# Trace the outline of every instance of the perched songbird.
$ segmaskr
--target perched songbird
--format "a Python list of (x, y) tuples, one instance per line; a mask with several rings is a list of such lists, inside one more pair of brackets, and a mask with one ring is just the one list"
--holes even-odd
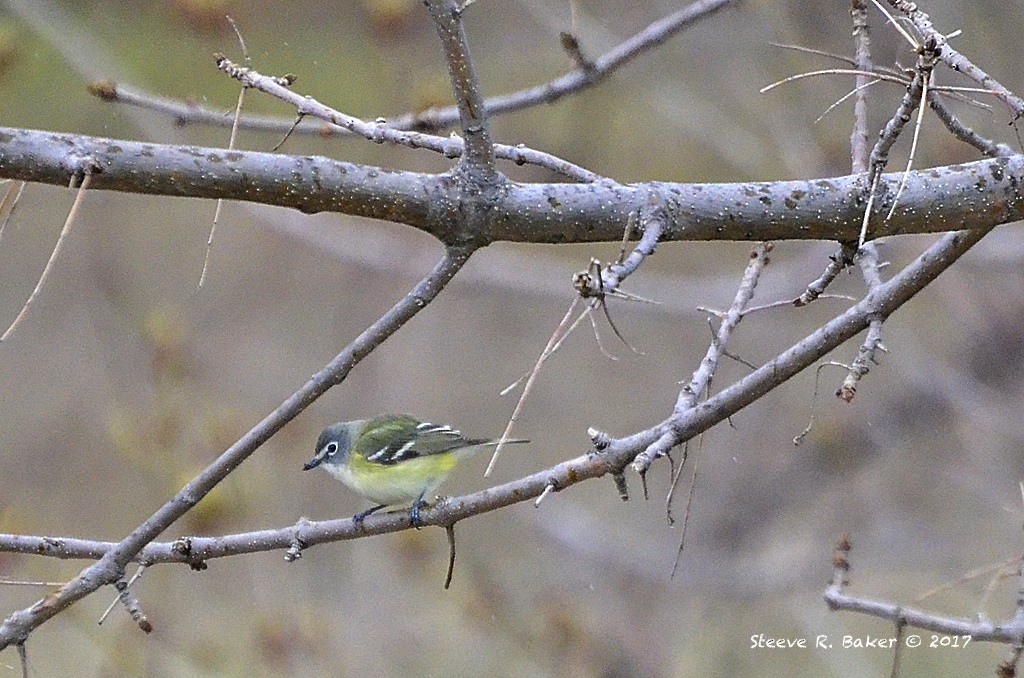
[[(487, 448), (493, 448), (500, 441), (487, 439), (467, 439), (451, 426), (426, 423), (408, 415), (391, 414), (370, 419), (336, 423), (324, 429), (317, 442), (314, 457), (303, 467), (306, 471), (321, 466), (357, 493), (379, 505), (353, 516), (357, 524), (367, 516), (385, 507), (412, 504), (410, 516), (414, 526), (420, 527), (419, 509), (427, 503), (423, 498), (435, 491), (459, 462)], [(508, 439), (507, 443), (526, 443), (521, 439)]]

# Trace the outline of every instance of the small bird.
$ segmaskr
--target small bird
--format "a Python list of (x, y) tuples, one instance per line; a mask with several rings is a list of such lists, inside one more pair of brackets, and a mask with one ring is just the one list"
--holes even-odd
[[(426, 505), (425, 496), (435, 491), (459, 462), (485, 449), (495, 447), (500, 440), (464, 438), (461, 432), (447, 425), (438, 425), (421, 421), (409, 415), (391, 414), (370, 419), (336, 423), (324, 429), (317, 442), (314, 457), (303, 466), (304, 471), (320, 466), (357, 493), (379, 505), (355, 515), (353, 519), (358, 525), (369, 515), (387, 506), (400, 506), (412, 502), (410, 516), (413, 526), (420, 527), (420, 508)], [(508, 439), (506, 443), (526, 443), (524, 439)]]

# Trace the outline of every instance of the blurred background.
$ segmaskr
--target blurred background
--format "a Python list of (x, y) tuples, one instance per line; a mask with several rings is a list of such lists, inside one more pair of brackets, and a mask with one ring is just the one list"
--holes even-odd
[[(814, 374), (804, 373), (704, 437), (685, 553), (674, 580), (669, 577), (681, 532), (665, 523), (668, 464), (651, 469), (649, 502), (631, 476), (631, 501), (623, 504), (607, 479), (460, 523), (458, 561), (451, 590), (442, 590), (448, 551), (443, 531), (432, 529), (316, 547), (290, 565), (279, 552), (216, 560), (200, 574), (180, 566), (153, 567), (135, 587), (156, 630), (145, 638), (121, 609), (96, 626), (113, 592), (95, 594), (35, 632), (28, 643), (33, 676), (363, 676), (524, 675), (537, 676), (866, 676), (889, 672), (891, 651), (840, 649), (841, 635), (891, 637), (889, 623), (827, 609), (820, 597), (831, 576), (831, 549), (842, 531), (853, 539), (851, 591), (966, 618), (1012, 615), (1017, 580), (964, 575), (1011, 560), (1021, 552), (1024, 314), (1021, 229), (999, 229), (885, 325), (886, 353), (848, 405), (831, 396), (844, 372), (822, 369), (819, 399), (813, 403)], [(17, 332), (0, 347), (0, 532), (119, 540), (420, 280), (441, 254), (438, 242), (401, 225), (225, 203), (204, 288), (197, 287), (215, 203), (91, 191), (52, 275)], [(104, 103), (86, 93), (86, 83), (102, 78), (231, 114), (238, 87), (215, 69), (212, 53), (242, 56), (224, 13), (238, 20), (255, 67), (266, 74), (296, 73), (295, 89), (361, 118), (388, 117), (450, 102), (446, 68), (422, 4), (413, 0), (272, 3), (204, 0), (150, 2), (0, 1), (0, 124), (158, 142), (226, 146), (228, 128), (181, 127), (158, 115)], [(493, 121), (497, 140), (547, 150), (621, 181), (705, 182), (804, 178), (848, 174), (851, 102), (815, 119), (851, 89), (852, 77), (813, 77), (761, 95), (758, 88), (795, 73), (842, 65), (770, 43), (851, 53), (849, 3), (746, 0), (689, 30), (582, 95)], [(572, 298), (571, 275), (594, 258), (615, 259), (619, 244), (566, 247), (495, 245), (477, 254), (441, 297), (256, 454), (164, 537), (220, 534), (351, 515), (367, 505), (325, 474), (300, 473), (324, 424), (391, 410), (456, 424), (472, 435), (499, 434), (516, 403), (498, 392), (530, 369)], [(534, 443), (505, 452), (493, 478), (483, 480), (484, 458), (468, 463), (441, 490), (454, 495), (520, 477), (587, 451), (590, 425), (621, 436), (663, 420), (706, 349), (710, 330), (698, 306), (726, 308), (746, 263), (750, 243), (663, 243), (625, 287), (661, 305), (612, 302), (611, 313), (637, 356), (599, 320), (603, 342), (620, 360), (604, 358), (586, 323), (545, 367), (515, 431)], [(558, 31), (575, 30), (586, 55), (598, 55), (685, 2), (585, 0), (479, 0), (466, 15), (467, 30), (483, 87), (490, 96), (545, 82), (572, 67), (559, 45)], [(67, 189), (30, 184), (0, 243), (0, 326), (13, 320), (38, 279), (74, 196)], [(952, 44), (1004, 84), (1020, 93), (1019, 53), (1024, 14), (1016, 1), (922, 3), (942, 32), (964, 31)], [(849, 302), (824, 299), (807, 308), (756, 313), (743, 322), (729, 350), (754, 364), (766, 361), (841, 311)], [(779, 242), (757, 292), (756, 304), (794, 297), (823, 270), (834, 243)], [(338, 139), (292, 137), (281, 151), (422, 171), (441, 171), (450, 165), (433, 154)], [(905, 652), (901, 676), (992, 674), (1006, 647), (974, 643), (963, 649), (930, 649)], [(0, 554), (0, 578), (61, 581), (74, 577), (86, 563)], [(978, 159), (928, 116), (915, 165), (921, 167)], [(979, 132), (1019, 147), (1004, 107), (953, 105)], [(912, 49), (871, 10), (876, 63), (912, 66)], [(830, 636), (832, 651), (750, 649), (752, 635), (787, 638)], [(880, 244), (894, 268), (916, 257), (935, 237), (904, 237)], [(903, 93), (896, 85), (873, 86), (872, 130), (880, 129)], [(42, 597), (39, 589), (0, 586), (0, 613), (5, 615)], [(283, 104), (250, 92), (246, 111), (290, 116)], [(241, 133), (239, 147), (269, 151), (281, 135)], [(726, 361), (715, 379), (716, 390), (747, 373), (747, 367)], [(831, 291), (860, 297), (864, 288), (857, 274), (843, 275)], [(557, 181), (541, 170), (501, 165), (516, 180)], [(20, 675), (16, 652), (0, 655), (0, 677)], [(894, 149), (892, 169), (905, 165), (910, 133)], [(852, 341), (829, 358), (848, 363), (858, 348)], [(816, 426), (798, 448), (791, 442), (814, 414)], [(957, 584), (916, 603), (917, 597), (963, 577)], [(969, 85), (939, 68), (940, 82)]]

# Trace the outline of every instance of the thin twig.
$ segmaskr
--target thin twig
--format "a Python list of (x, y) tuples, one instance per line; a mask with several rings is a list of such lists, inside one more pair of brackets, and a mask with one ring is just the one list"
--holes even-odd
[(763, 87), (759, 91), (761, 94), (766, 93), (782, 85), (807, 78), (825, 75), (855, 75), (859, 77), (872, 77), (877, 79), (895, 83), (902, 85), (906, 85), (906, 79), (892, 74), (871, 70), (849, 69), (842, 69), (834, 68), (832, 69), (823, 69), (792, 75)]
[(801, 307), (811, 303), (820, 297), (831, 283), (836, 279), (841, 271), (852, 264), (856, 249), (848, 243), (842, 243), (839, 250), (830, 257), (830, 261), (819, 278), (809, 283), (805, 291), (796, 299), (791, 302), (795, 307)]
[(858, 76), (857, 79), (858, 84), (849, 92), (836, 101), (831, 105), (813, 121), (815, 125), (822, 120), (833, 110), (850, 98), (855, 96), (865, 91), (873, 85), (881, 81), (881, 79), (870, 80), (861, 84), (862, 76)]
[[(279, 79), (263, 75), (253, 69), (237, 65), (222, 55), (217, 55), (218, 68), (247, 86), (275, 97), (295, 107), (297, 114), (316, 118), (349, 131), (375, 143), (390, 143), (415, 149), (421, 148), (440, 153), (448, 158), (459, 158), (465, 149), (465, 141), (457, 135), (444, 137), (394, 128), (382, 117), (370, 123), (328, 107), (311, 97), (294, 92)], [(495, 157), (512, 161), (519, 165), (530, 164), (545, 168), (582, 183), (591, 183), (604, 179), (599, 175), (553, 155), (528, 148), (524, 145), (510, 146), (496, 143), (493, 148)]]
[(585, 72), (591, 72), (595, 69), (593, 61), (588, 58), (583, 52), (580, 45), (579, 40), (575, 33), (568, 31), (562, 31), (559, 36), (561, 45), (577, 68)]
[[(871, 363), (877, 363), (875, 356), (878, 350), (885, 350), (882, 341), (883, 318), (879, 315), (871, 318), (867, 333), (857, 355), (849, 367), (848, 373), (841, 386), (836, 392), (836, 396), (847, 402), (851, 402), (855, 395), (858, 382), (869, 372)], [(863, 246), (858, 254), (858, 261), (867, 289), (867, 299), (871, 299), (873, 294), (882, 284), (877, 248), (873, 242)]]
[(849, 371), (851, 366), (833, 361), (829, 361), (818, 365), (815, 371), (814, 382), (810, 407), (811, 412), (807, 426), (798, 435), (793, 438), (793, 444), (798, 447), (805, 437), (811, 433), (814, 427), (815, 421), (815, 408), (817, 401), (819, 389), (820, 375), (823, 368), (828, 367), (839, 367)]
[[(615, 361), (619, 361), (618, 357), (612, 354), (606, 349), (602, 340), (600, 334), (594, 314), (591, 311), (588, 315), (596, 343), (601, 354), (610, 360)], [(607, 307), (601, 300), (595, 299), (590, 302), (589, 306), (593, 309), (599, 306), (604, 309), (607, 315)], [(617, 336), (628, 346), (633, 349), (621, 336), (615, 326), (611, 321), (610, 316), (608, 316), (610, 325)]]
[(453, 576), (456, 553), (456, 545), (454, 528), (454, 524), (445, 525), (445, 529), (449, 545), (449, 556), (448, 567), (443, 588), (446, 590), (449, 589)]
[(984, 154), (991, 157), (1007, 157), (1014, 154), (1013, 149), (1008, 145), (996, 142), (980, 135), (973, 129), (963, 124), (944, 103), (938, 93), (933, 88), (928, 95), (928, 104), (951, 133), (958, 139), (976, 148)]
[[(121, 104), (156, 112), (172, 118), (177, 126), (200, 124), (217, 127), (233, 127), (234, 121), (225, 111), (208, 108), (191, 101), (185, 102), (141, 91), (130, 86), (106, 80), (90, 83), (87, 87), (88, 92), (106, 102)], [(293, 118), (284, 119), (278, 116), (243, 114), (238, 121), (239, 130), (285, 134), (294, 127), (294, 134), (320, 137), (349, 136), (353, 133), (345, 129), (310, 121), (306, 124), (297, 124)]]
[(923, 117), (926, 106), (921, 105), (921, 100), (926, 100), (929, 90), (929, 84), (933, 73), (934, 59), (922, 54), (918, 65), (921, 82), (921, 99), (917, 102), (918, 112), (913, 134), (907, 165), (901, 177), (896, 194), (893, 199), (888, 213), (884, 220), (891, 219), (906, 185), (907, 178), (913, 165), (920, 133), (923, 123)]
[(899, 678), (901, 662), (903, 651), (905, 630), (907, 625), (904, 619), (902, 618), (896, 620), (895, 624), (896, 634), (894, 638), (894, 647), (891, 671), (890, 672), (890, 678)]
[[(206, 278), (213, 240), (223, 205), (223, 199), (218, 198), (204, 256), (204, 260), (198, 287), (202, 288)], [(243, 85), (240, 89), (238, 98), (235, 108), (229, 139), (228, 150), (230, 151), (235, 149), (240, 120), (247, 87)], [(226, 15), (226, 19), (237, 36), (246, 66), (251, 66), (251, 59), (239, 26), (231, 16)]]
[(24, 641), (23, 641), (16, 644), (22, 671), (22, 678), (29, 678), (29, 666), (26, 646)]
[(852, 66), (857, 66), (856, 62), (850, 57), (836, 53), (829, 52), (799, 45), (769, 42), (768, 45), (774, 47), (801, 52), (814, 55), (823, 56), (833, 60), (842, 62)]
[(225, 15), (225, 19), (227, 20), (235, 34), (239, 42), (239, 45), (244, 59), (247, 66), (251, 65), (251, 59), (241, 31), (236, 21), (229, 15)]
[(3, 232), (14, 213), (20, 200), (22, 194), (27, 184), (24, 180), (19, 182), (11, 182), (0, 203), (0, 237), (1, 241)]
[(912, 48), (917, 49), (920, 45), (916, 38), (908, 33), (898, 21), (876, 0), (870, 0), (888, 20), (888, 21), (904, 38), (908, 42)]
[(917, 595), (914, 599), (914, 603), (921, 603), (929, 598), (971, 581), (983, 575), (994, 573), (998, 574), (1011, 569), (1015, 572), (1020, 568), (1022, 561), (1022, 556), (1018, 555), (998, 563), (989, 564), (972, 569), (955, 579), (931, 588)]
[(881, 174), (872, 172), (872, 177), (869, 183), (868, 198), (863, 213), (860, 233), (858, 240), (858, 251), (862, 248), (866, 242), (871, 214), (872, 214), (878, 185), (880, 180)]
[[(576, 296), (572, 303), (553, 333), (530, 373), (517, 404), (495, 449), (484, 473), (484, 477), (489, 477), (495, 466), (506, 441), (510, 439), (512, 429), (525, 403), (526, 399), (541, 368), (549, 356), (560, 346), (563, 335), (568, 336), (581, 320), (591, 309), (586, 309), (566, 331), (567, 324), (581, 298)], [(502, 393), (509, 392), (506, 388)]]
[[(98, 625), (102, 625), (106, 619), (119, 602), (124, 602), (122, 594), (124, 592), (119, 591), (119, 593), (100, 617), (97, 623)], [(125, 589), (129, 588), (145, 573), (146, 567), (145, 565), (140, 565), (129, 581), (127, 583)]]
[[(557, 351), (573, 332), (583, 319), (589, 316), (594, 309), (594, 305), (588, 305), (573, 322), (568, 328), (563, 331), (561, 329), (572, 313), (568, 313), (556, 329), (560, 334), (557, 340), (551, 347), (550, 351), (545, 351), (548, 358)], [(536, 362), (534, 366), (530, 371), (523, 374), (517, 379), (499, 392), (500, 396), (508, 395), (533, 374), (537, 368)], [(574, 306), (570, 305), (570, 310), (574, 310)]]
[(129, 588), (127, 583), (122, 580), (115, 582), (115, 587), (118, 591), (118, 596), (117, 601), (121, 603), (128, 613), (131, 618), (144, 633), (148, 634), (153, 631), (153, 626), (143, 611), (140, 603), (138, 599)]
[[(219, 198), (216, 203), (215, 211), (211, 225), (205, 252), (203, 265), (198, 285), (199, 289), (203, 287), (206, 278), (211, 251), (216, 227), (219, 221), (220, 215), (223, 205), (223, 199)], [(243, 86), (240, 88), (231, 130), (228, 147), (229, 151), (234, 149), (236, 144), (238, 128), (238, 123), (241, 113), (247, 88)]]
[[(705, 437), (703, 433), (699, 438), (697, 450), (693, 456), (693, 467), (688, 488), (686, 504), (684, 510), (683, 519), (679, 543), (670, 573), (669, 579), (673, 579), (678, 569), (685, 546), (690, 516), (692, 515), (692, 507), (700, 469), (700, 461), (703, 455), (701, 453)], [(673, 479), (672, 487), (666, 498), (666, 518), (672, 523), (671, 508), (673, 495), (683, 468), (685, 459), (685, 445), (684, 447), (684, 458), (680, 462), (679, 469)]]
[[(593, 60), (593, 67), (589, 69), (579, 68), (549, 82), (516, 92), (486, 100), (485, 107), (489, 115), (498, 115), (534, 107), (540, 104), (550, 104), (566, 96), (574, 94), (596, 84), (618, 69), (644, 53), (662, 44), (677, 33), (712, 15), (736, 0), (698, 0), (667, 16), (653, 22), (639, 32)], [(397, 128), (440, 129), (448, 127), (459, 119), (458, 111), (453, 108), (432, 109), (419, 114), (397, 117), (394, 121)]]
[[(858, 174), (869, 170), (867, 99), (866, 87), (879, 79), (859, 74), (856, 79), (854, 114), (854, 123), (851, 135), (851, 158), (852, 174)], [(867, 8), (863, 0), (851, 0), (851, 17), (853, 25), (854, 49), (855, 53), (853, 61), (855, 68), (862, 71), (874, 71), (870, 49), (870, 28), (867, 17)], [(844, 246), (842, 254), (845, 258), (847, 248)]]
[[(690, 440), (681, 445), (682, 450), (678, 466), (669, 451), (663, 456), (670, 461), (669, 489), (666, 496), (666, 521), (669, 526), (673, 526), (675, 522), (673, 511), (674, 496), (686, 462), (689, 456), (689, 450)], [(687, 501), (686, 510), (688, 514), (693, 489), (696, 479), (696, 468), (694, 470), (690, 485), (690, 496)], [(685, 529), (686, 515), (684, 512), (684, 527), (683, 534), (681, 539), (685, 539)], [(702, 445), (705, 437), (701, 434), (697, 443)], [(641, 478), (646, 479), (644, 474)]]
[[(49, 274), (64, 244), (78, 213), (81, 204), (92, 177), (92, 170), (87, 170), (84, 174), (72, 205), (69, 211), (64, 224), (49, 258), (37, 283), (20, 311), (8, 328), (0, 337), (0, 342), (5, 341), (20, 323), (38, 294)], [(78, 180), (74, 177), (72, 183)]]
[[(799, 308), (807, 304), (796, 303), (800, 301), (799, 296), (797, 299), (785, 299), (756, 306), (752, 306), (745, 311), (745, 316), (782, 307)], [(832, 299), (854, 302), (858, 300), (850, 295), (838, 294), (820, 294), (815, 297), (814, 300), (821, 299), (828, 300)], [(699, 307), (698, 310), (704, 310)]]
[[(667, 224), (667, 216), (660, 204), (660, 197), (651, 193), (646, 207), (642, 209), (637, 220), (642, 230), (642, 235), (637, 244), (629, 254), (615, 263), (603, 268), (598, 276), (593, 276), (587, 271), (574, 276), (574, 285), (581, 296), (597, 298), (618, 293), (635, 300), (648, 301), (636, 296), (623, 293), (619, 289), (622, 282), (630, 275), (635, 272), (643, 261), (653, 254)], [(627, 222), (631, 222), (635, 219), (632, 214)]]
[(770, 254), (774, 248), (773, 242), (764, 242), (756, 245), (752, 251), (746, 268), (732, 304), (721, 320), (718, 330), (703, 360), (690, 381), (679, 393), (674, 409), (676, 415), (694, 408), (700, 393), (708, 388), (716, 370), (720, 358), (725, 351), (730, 338), (741, 320), (752, 299), (762, 273), (770, 261)]
[(539, 508), (544, 499), (552, 493), (558, 490), (557, 485), (553, 482), (549, 482), (544, 488), (540, 495), (539, 494), (537, 498), (534, 503), (534, 508)]

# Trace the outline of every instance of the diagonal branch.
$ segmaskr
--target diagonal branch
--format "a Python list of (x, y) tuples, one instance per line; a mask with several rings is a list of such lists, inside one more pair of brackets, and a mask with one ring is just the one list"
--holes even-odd
[[(611, 470), (619, 470), (644, 449), (656, 443), (668, 449), (687, 441), (757, 400), (866, 328), (876, 315), (884, 319), (912, 298), (982, 238), (990, 229), (949, 232), (898, 274), (872, 291), (860, 302), (766, 364), (733, 385), (687, 411), (675, 412), (661, 423), (623, 438), (613, 438), (599, 431), (593, 431), (592, 439), (598, 448), (606, 453)], [(659, 442), (666, 435), (668, 440)]]
[(793, 306), (798, 307), (806, 306), (821, 297), (827, 289), (844, 269), (852, 264), (857, 251), (855, 244), (847, 243), (841, 243), (838, 251), (832, 255), (822, 274), (816, 279), (808, 284), (804, 292), (798, 297), (792, 301)]
[[(421, 523), (441, 526), (537, 497), (553, 488), (557, 491), (594, 478), (618, 472), (668, 431), (679, 444), (696, 436), (759, 399), (867, 327), (875, 312), (886, 317), (911, 299), (992, 229), (950, 232), (866, 298), (738, 382), (685, 412), (675, 413), (660, 424), (618, 440), (598, 432), (594, 434), (600, 453), (589, 453), (519, 479), (464, 496), (452, 498), (421, 511)], [(300, 521), (296, 526), (213, 538), (186, 538), (167, 543), (153, 543), (131, 555), (146, 564), (161, 562), (200, 563), (207, 559), (270, 550), (286, 550), (299, 540), (304, 546), (399, 531), (412, 528), (407, 511), (370, 515), (358, 529), (350, 518), (318, 522)], [(120, 544), (84, 540), (0, 534), (0, 552), (32, 553), (63, 558), (101, 558), (100, 562), (83, 572), (90, 573), (114, 553), (126, 554)], [(0, 648), (24, 638), (36, 625), (24, 610), (0, 625)]]
[(952, 112), (943, 101), (940, 94), (931, 88), (928, 93), (928, 104), (951, 133), (960, 140), (976, 148), (984, 154), (991, 157), (1006, 157), (1013, 155), (1013, 151), (1008, 145), (991, 140), (980, 135), (973, 129), (963, 124)]
[[(647, 206), (640, 210), (638, 221), (642, 234), (636, 246), (626, 256), (624, 247), (620, 260), (603, 268), (598, 275), (591, 275), (587, 272), (578, 275), (574, 282), (574, 286), (583, 298), (601, 299), (607, 294), (617, 292), (623, 280), (634, 273), (648, 256), (652, 255), (665, 229), (668, 218), (656, 194), (652, 194)], [(626, 238), (630, 235), (633, 219), (628, 219)]]
[[(938, 48), (934, 42), (927, 42), (920, 51), (914, 77), (896, 110), (879, 135), (879, 139), (873, 147), (868, 160), (868, 168), (869, 174), (867, 180), (868, 200), (858, 244), (863, 247), (868, 231), (873, 202), (881, 197), (876, 189), (881, 188), (878, 181), (889, 160), (889, 153), (907, 122), (911, 121), (911, 115), (920, 105), (931, 77), (938, 53)], [(902, 190), (897, 190), (895, 197), (891, 198), (893, 207), (896, 200), (901, 194)], [(908, 176), (906, 172), (901, 175), (901, 187), (903, 177)]]
[[(676, 12), (652, 23), (638, 33), (592, 61), (587, 68), (579, 68), (547, 83), (510, 94), (488, 99), (484, 102), (486, 113), (492, 116), (526, 109), (541, 104), (548, 104), (597, 84), (618, 69), (644, 53), (662, 44), (677, 33), (712, 15), (736, 0), (698, 0)], [(392, 121), (396, 128), (435, 129), (447, 128), (459, 119), (457, 108), (451, 107), (402, 116)]]
[(473, 254), (471, 248), (448, 248), (433, 270), (407, 295), (360, 335), (313, 377), (222, 454), (151, 516), (69, 583), (27, 608), (15, 612), (0, 625), (0, 650), (13, 643), (23, 643), (33, 630), (57, 614), (104, 585), (112, 584), (124, 577), (124, 569), (148, 544), (200, 501), (204, 496), (279, 430), (329, 389), (343, 381), (355, 365), (433, 300)]
[[(729, 341), (752, 299), (761, 274), (769, 260), (769, 254), (773, 248), (772, 243), (760, 243), (753, 249), (732, 304), (726, 313), (722, 315), (719, 326), (704, 356), (689, 382), (680, 390), (674, 409), (675, 415), (684, 415), (696, 407), (700, 396), (710, 385), (720, 360), (726, 352)], [(640, 453), (632, 463), (633, 470), (643, 477), (654, 460), (666, 454), (678, 444), (671, 431), (665, 431), (659, 438)]]

